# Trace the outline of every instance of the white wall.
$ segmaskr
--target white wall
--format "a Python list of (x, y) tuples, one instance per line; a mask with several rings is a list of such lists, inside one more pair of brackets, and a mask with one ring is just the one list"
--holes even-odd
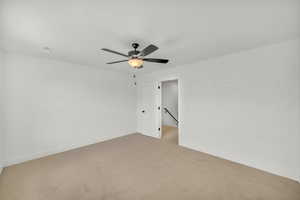
[(3, 104), (2, 106), (3, 100), (3, 93), (4, 75), (4, 54), (0, 49), (0, 174), (1, 174), (3, 166), (4, 166), (4, 131), (3, 114)]
[[(168, 109), (177, 120), (178, 118), (178, 87), (177, 80), (170, 80), (172, 81), (168, 81), (162, 82), (162, 107)], [(162, 114), (162, 125), (165, 125), (172, 126), (176, 127), (177, 125), (176, 121), (167, 113), (163, 111)]]
[(58, 152), (123, 135), (136, 132), (136, 89), (131, 78), (131, 74), (103, 70), (96, 67), (81, 66), (63, 62), (45, 59), (10, 54), (6, 56), (5, 75), (6, 79), (4, 91), (5, 97), (5, 143), (5, 163), (7, 165)]
[[(144, 85), (156, 85), (157, 81), (174, 77), (179, 78), (179, 106), (180, 130), (179, 141), (181, 145), (212, 154), (277, 174), (295, 179), (300, 180), (300, 60), (300, 40), (298, 39), (246, 51), (171, 69), (157, 72), (139, 77), (138, 86), (139, 94)], [(143, 126), (152, 126), (152, 134), (156, 136), (155, 118), (148, 118), (148, 124), (143, 124), (142, 118), (138, 115), (138, 131), (143, 131)], [(138, 102), (138, 105), (148, 104), (156, 106), (154, 97), (147, 102)], [(148, 111), (157, 112), (155, 108)], [(151, 116), (156, 116), (155, 114), (147, 113)], [(139, 97), (139, 101), (144, 99)]]

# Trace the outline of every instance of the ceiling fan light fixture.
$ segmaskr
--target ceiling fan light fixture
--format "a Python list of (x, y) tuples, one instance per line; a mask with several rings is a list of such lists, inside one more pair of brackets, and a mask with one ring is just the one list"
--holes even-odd
[(140, 68), (143, 64), (143, 60), (139, 58), (131, 58), (133, 59), (129, 59), (128, 62), (131, 67), (136, 68)]
[(109, 64), (113, 64), (127, 62), (132, 68), (139, 69), (143, 67), (144, 61), (147, 62), (157, 63), (164, 64), (168, 63), (169, 60), (167, 59), (153, 58), (149, 58), (145, 57), (157, 50), (158, 50), (158, 47), (152, 44), (149, 45), (140, 51), (138, 50), (137, 49), (139, 45), (140, 44), (134, 43), (133, 42), (132, 47), (135, 49), (130, 51), (126, 54), (116, 51), (105, 48), (100, 49), (102, 50), (111, 53), (119, 55), (128, 58), (125, 60), (119, 60), (111, 62), (106, 63)]

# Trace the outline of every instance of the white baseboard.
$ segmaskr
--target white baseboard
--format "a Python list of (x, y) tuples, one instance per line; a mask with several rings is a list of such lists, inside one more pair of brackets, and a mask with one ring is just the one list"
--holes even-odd
[(209, 154), (217, 157), (220, 158), (233, 162), (244, 165), (248, 167), (254, 168), (260, 170), (270, 173), (274, 175), (280, 176), (291, 179), (295, 181), (300, 182), (300, 179), (299, 174), (291, 173), (286, 173), (290, 171), (286, 170), (282, 170), (264, 166), (258, 165), (259, 164), (252, 161), (252, 162), (246, 161), (248, 160), (243, 160), (228, 156), (229, 155), (225, 156), (224, 154), (219, 154), (221, 153), (207, 151), (199, 148), (198, 146), (191, 143), (181, 142), (183, 141), (179, 140), (180, 141), (179, 145), (184, 147)]
[(67, 151), (81, 147), (93, 144), (93, 143), (102, 142), (100, 141), (92, 142), (81, 144), (76, 144), (66, 145), (49, 149), (45, 149), (39, 152), (23, 155), (9, 159), (5, 160), (4, 165), (6, 167), (17, 164), (32, 160), (44, 157), (55, 154)]
[(60, 148), (56, 148), (45, 150), (35, 153), (24, 155), (12, 158), (4, 162), (5, 166), (6, 167), (17, 164), (32, 160), (44, 157), (55, 154), (70, 150), (80, 147), (81, 146), (68, 146), (70, 147)]
[(106, 137), (100, 138), (96, 140), (93, 139), (93, 140), (86, 141), (83, 143), (76, 144), (62, 145), (47, 149), (44, 149), (38, 152), (34, 153), (26, 154), (19, 156), (11, 158), (7, 158), (4, 162), (4, 167), (7, 167), (12, 165), (21, 163), (32, 160), (55, 154), (67, 151), (78, 148), (101, 142), (117, 137), (123, 136), (125, 134), (121, 134), (119, 135), (115, 135), (112, 137)]

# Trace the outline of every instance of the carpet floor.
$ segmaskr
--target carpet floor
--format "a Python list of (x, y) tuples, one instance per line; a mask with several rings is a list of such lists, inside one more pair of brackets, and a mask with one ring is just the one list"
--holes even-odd
[(126, 136), (84, 147), (16, 165), (5, 168), (0, 178), (0, 200), (7, 200), (178, 200), (279, 200), (300, 200), (300, 184), (295, 181), (242, 165), (206, 154), (188, 149), (139, 134), (132, 134)]

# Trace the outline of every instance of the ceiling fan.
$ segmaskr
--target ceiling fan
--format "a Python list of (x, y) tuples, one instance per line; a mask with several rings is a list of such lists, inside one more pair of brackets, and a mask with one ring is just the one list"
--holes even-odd
[(139, 45), (138, 43), (132, 43), (132, 47), (135, 49), (130, 51), (129, 50), (128, 54), (125, 54), (115, 51), (105, 48), (102, 48), (101, 50), (116, 54), (126, 57), (127, 59), (116, 61), (106, 63), (108, 64), (112, 64), (124, 62), (128, 62), (131, 67), (138, 69), (143, 67), (143, 65), (144, 61), (148, 62), (161, 63), (166, 64), (170, 60), (166, 59), (148, 58), (146, 58), (144, 57), (152, 53), (158, 49), (158, 47), (152, 44), (151, 44), (142, 50), (140, 51), (136, 49), (140, 46)]

